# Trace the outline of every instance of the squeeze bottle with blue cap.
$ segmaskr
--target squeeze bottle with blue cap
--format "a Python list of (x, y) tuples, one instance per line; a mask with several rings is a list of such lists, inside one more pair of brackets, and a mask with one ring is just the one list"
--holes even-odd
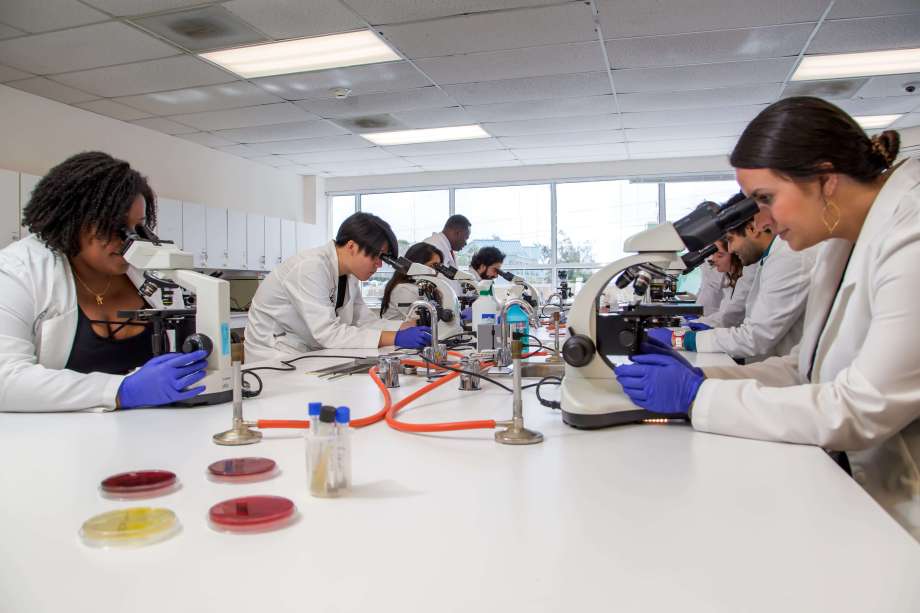
[(351, 482), (351, 460), (350, 437), (350, 410), (347, 406), (337, 407), (335, 417), (337, 470), (336, 474), (337, 478), (337, 488), (339, 492), (350, 490)]
[(527, 335), (529, 335), (529, 319), (526, 312), (519, 305), (515, 304), (508, 308), (507, 317), (511, 339), (516, 339), (520, 334), (520, 339), (524, 348), (529, 346)]

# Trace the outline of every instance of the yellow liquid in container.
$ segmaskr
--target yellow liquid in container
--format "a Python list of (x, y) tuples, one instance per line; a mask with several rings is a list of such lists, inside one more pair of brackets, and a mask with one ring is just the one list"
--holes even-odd
[(134, 507), (105, 513), (92, 517), (83, 524), (80, 530), (80, 535), (86, 545), (96, 547), (137, 547), (165, 540), (177, 532), (180, 526), (176, 515), (166, 508)]

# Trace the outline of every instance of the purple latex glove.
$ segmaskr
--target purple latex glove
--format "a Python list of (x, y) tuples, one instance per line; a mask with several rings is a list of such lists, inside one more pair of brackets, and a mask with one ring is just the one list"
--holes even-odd
[(688, 315), (684, 315), (683, 318), (687, 322), (695, 320), (699, 318), (699, 315), (694, 314), (690, 314)]
[(472, 311), (471, 307), (466, 307), (460, 312), (460, 317), (462, 321), (470, 321), (472, 318)]
[(614, 367), (614, 371), (620, 384), (625, 392), (635, 404), (649, 411), (661, 414), (687, 414), (705, 377), (700, 369), (695, 368), (671, 355), (655, 353), (631, 356), (633, 363)]
[(672, 331), (667, 328), (648, 328), (646, 332), (647, 337), (667, 346), (672, 347)]
[(415, 349), (430, 345), (431, 341), (431, 328), (427, 326), (417, 326), (405, 329), (396, 332), (394, 343), (397, 347)]
[(207, 351), (199, 350), (188, 354), (178, 353), (169, 353), (154, 357), (122, 381), (117, 394), (119, 408), (130, 408), (142, 406), (159, 406), (192, 398), (205, 390), (204, 386), (187, 389), (205, 377)]
[(690, 321), (687, 325), (690, 329), (694, 331), (698, 331), (711, 330), (711, 326), (701, 322)]

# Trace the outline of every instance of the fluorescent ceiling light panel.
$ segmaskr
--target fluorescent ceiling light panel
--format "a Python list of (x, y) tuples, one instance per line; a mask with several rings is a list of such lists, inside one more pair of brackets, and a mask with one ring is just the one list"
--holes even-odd
[(920, 72), (920, 48), (903, 49), (840, 54), (805, 56), (793, 76), (792, 81), (830, 79)]
[(883, 115), (869, 116), (853, 117), (864, 130), (886, 128), (903, 115), (898, 114), (893, 115)]
[(489, 138), (489, 134), (479, 125), (466, 125), (461, 126), (425, 129), (419, 129), (361, 134), (364, 138), (378, 145), (386, 146), (432, 142)]
[(199, 54), (205, 59), (221, 66), (244, 78), (252, 78), (392, 61), (401, 59), (393, 50), (368, 30), (255, 45)]

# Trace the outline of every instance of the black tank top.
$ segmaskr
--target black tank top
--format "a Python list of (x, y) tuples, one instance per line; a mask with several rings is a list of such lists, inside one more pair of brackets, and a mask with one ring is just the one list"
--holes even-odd
[[(125, 374), (145, 363), (153, 357), (152, 338), (152, 327), (144, 324), (130, 324), (124, 322), (91, 321), (78, 306), (78, 322), (72, 349), (65, 368), (83, 373), (99, 372), (111, 374)], [(114, 334), (127, 325), (144, 325), (144, 331), (134, 336), (122, 339), (114, 339)], [(97, 334), (92, 328), (93, 323), (109, 324), (111, 338), (103, 337)]]

